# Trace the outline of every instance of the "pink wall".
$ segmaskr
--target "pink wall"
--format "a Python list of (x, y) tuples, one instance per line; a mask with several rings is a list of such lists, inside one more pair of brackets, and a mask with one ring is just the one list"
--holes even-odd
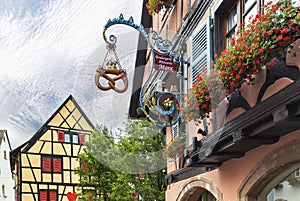
[(289, 142), (290, 142), (296, 139), (300, 139), (300, 130), (292, 133), (281, 138), (279, 142), (271, 145), (263, 145), (250, 151), (246, 153), (244, 157), (236, 159), (232, 159), (224, 163), (220, 167), (213, 171), (198, 175), (189, 179), (172, 184), (168, 186), (166, 194), (166, 200), (171, 201), (176, 200), (182, 189), (188, 183), (194, 180), (200, 179), (209, 181), (215, 185), (221, 192), (222, 196), (221, 200), (226, 201), (235, 201), (239, 200), (238, 195), (238, 190), (243, 182), (255, 167), (260, 163), (262, 163), (264, 158), (273, 151)]

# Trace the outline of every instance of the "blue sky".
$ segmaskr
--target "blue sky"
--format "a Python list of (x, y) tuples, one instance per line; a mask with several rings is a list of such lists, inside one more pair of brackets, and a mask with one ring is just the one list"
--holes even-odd
[(0, 6), (0, 119), (0, 129), (7, 129), (11, 144), (14, 148), (28, 140), (62, 103), (71, 93), (94, 124), (104, 124), (111, 128), (122, 126), (128, 112), (129, 98), (131, 91), (138, 32), (129, 27), (127, 28), (122, 25), (118, 25), (111, 28), (107, 31), (118, 36), (117, 51), (121, 63), (127, 71), (129, 79), (129, 88), (124, 94), (118, 94), (111, 91), (105, 92), (99, 90), (94, 83), (94, 76), (97, 66), (102, 64), (106, 50), (102, 35), (103, 28), (108, 19), (118, 17), (121, 12), (126, 19), (132, 16), (136, 24), (140, 23), (142, 0), (107, 1), (100, 0), (2, 0)]

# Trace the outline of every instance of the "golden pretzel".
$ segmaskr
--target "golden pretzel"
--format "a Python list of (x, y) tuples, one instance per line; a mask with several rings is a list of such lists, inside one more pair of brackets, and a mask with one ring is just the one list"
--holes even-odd
[[(95, 77), (95, 81), (98, 88), (104, 91), (106, 91), (112, 89), (117, 92), (120, 93), (122, 93), (126, 91), (128, 87), (128, 80), (126, 72), (124, 70), (120, 70), (115, 68), (109, 68), (105, 69), (101, 67), (99, 67), (96, 72)], [(118, 79), (122, 79), (124, 84), (124, 87), (120, 89), (115, 86), (115, 81), (120, 80)], [(99, 81), (100, 77), (102, 77), (108, 80), (108, 86), (105, 86), (101, 85)], [(110, 74), (117, 75), (116, 77), (112, 78), (107, 74)]]

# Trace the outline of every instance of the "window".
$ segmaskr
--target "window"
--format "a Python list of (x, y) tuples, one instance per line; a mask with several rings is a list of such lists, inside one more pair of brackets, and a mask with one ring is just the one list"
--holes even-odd
[(220, 55), (222, 51), (230, 45), (231, 38), (236, 35), (237, 29), (242, 22), (246, 24), (249, 23), (250, 16), (255, 16), (259, 9), (259, 4), (257, 0), (219, 0), (213, 8), (215, 17), (214, 24), (214, 54)]
[(65, 133), (64, 136), (64, 142), (68, 143), (72, 143), (71, 142), (70, 134)]
[(275, 3), (279, 1), (280, 0), (264, 0), (264, 3), (265, 5), (269, 3), (270, 2), (271, 2)]
[(73, 134), (73, 138), (72, 141), (74, 144), (78, 144), (79, 142), (79, 138), (77, 134)]
[(214, 40), (214, 54), (220, 55), (223, 50), (230, 44), (230, 40), (236, 33), (237, 26), (239, 23), (238, 1), (236, 0), (225, 0), (221, 1), (217, 1), (215, 5), (213, 6), (214, 14), (214, 28), (213, 30), (214, 36), (213, 42)]
[(205, 190), (204, 191), (198, 198), (197, 201), (216, 201), (216, 198), (209, 192)]
[(236, 35), (237, 23), (237, 6), (235, 5), (228, 13), (226, 19), (226, 46), (227, 48), (230, 44), (231, 39)]
[(245, 23), (245, 25), (249, 24), (251, 20), (250, 19), (251, 15), (253, 20), (253, 18), (257, 13), (257, 2), (254, 0), (244, 0), (244, 5), (243, 20)]
[(173, 139), (177, 137), (179, 133), (179, 122), (178, 122), (172, 126), (172, 135)]
[(57, 191), (49, 190), (51, 191), (46, 190), (43, 190), (39, 191), (39, 201), (57, 201)]
[(8, 152), (4, 151), (4, 159), (7, 160), (7, 153)]
[(5, 185), (3, 183), (2, 188), (2, 193), (3, 197), (7, 197), (5, 189)]
[(84, 139), (85, 135), (83, 134), (79, 134), (79, 135), (75, 133), (64, 133), (63, 131), (59, 131), (57, 132), (58, 138), (58, 142), (72, 143), (75, 144), (84, 144)]
[(244, 9), (246, 12), (254, 5), (252, 4), (256, 4), (256, 0), (244, 0)]
[(295, 171), (295, 178), (300, 178), (300, 169), (299, 169)]
[(42, 172), (46, 172), (61, 173), (62, 171), (62, 158), (58, 157), (53, 157), (53, 158), (46, 156), (42, 156)]

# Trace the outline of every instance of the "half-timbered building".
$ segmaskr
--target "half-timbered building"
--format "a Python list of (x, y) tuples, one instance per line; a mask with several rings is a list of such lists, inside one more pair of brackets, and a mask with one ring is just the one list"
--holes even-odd
[(15, 188), (16, 192), (16, 200), (31, 201), (68, 201), (67, 194), (73, 193), (78, 191), (79, 176), (75, 174), (76, 167), (79, 167), (79, 162), (77, 159), (78, 154), (82, 152), (86, 140), (87, 141), (93, 127), (93, 125), (71, 95), (70, 95), (58, 109), (42, 127), (35, 133), (31, 139), (15, 149), (11, 153), (11, 162), (12, 170), (16, 176), (16, 184)]

